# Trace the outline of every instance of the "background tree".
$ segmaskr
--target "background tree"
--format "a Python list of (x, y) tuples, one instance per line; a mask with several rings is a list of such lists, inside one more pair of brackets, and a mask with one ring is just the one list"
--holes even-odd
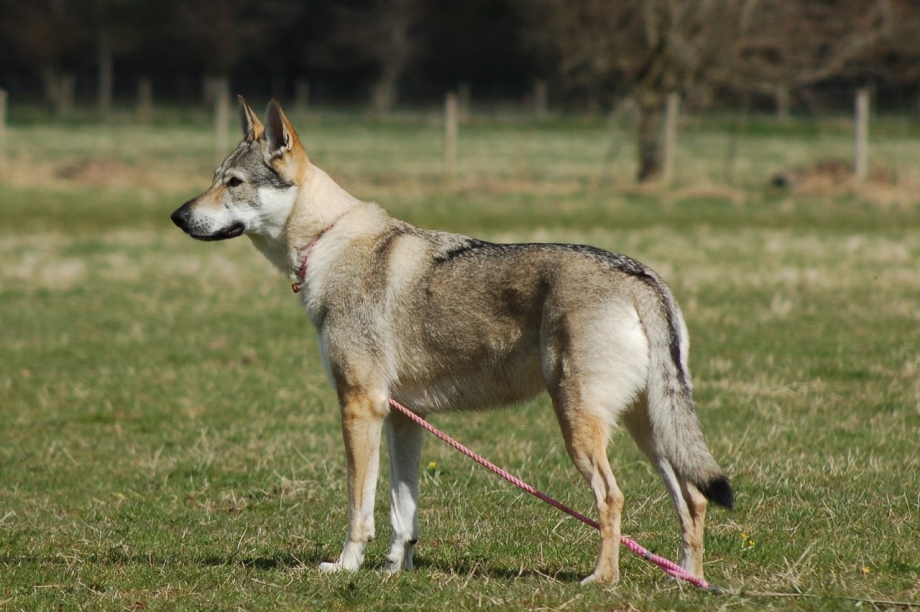
[(22, 61), (40, 76), (43, 86), (45, 100), (59, 112), (65, 112), (73, 100), (74, 79), (69, 73), (75, 69), (79, 60), (84, 54), (88, 42), (84, 5), (77, 2), (65, 0), (36, 0), (32, 2), (8, 2), (0, 30), (12, 43)]
[[(858, 78), (868, 78), (892, 85), (913, 88), (913, 93), (917, 97), (920, 84), (920, 5), (914, 0), (880, 0), (879, 6), (881, 15), (881, 35), (876, 37), (872, 48), (853, 69)], [(920, 96), (915, 101), (915, 112), (920, 113)]]
[(605, 0), (531, 0), (520, 6), (529, 13), (531, 38), (554, 52), (559, 72), (570, 88), (583, 90), (588, 97), (606, 101), (617, 95), (626, 95), (634, 100), (638, 109), (638, 181), (657, 179), (662, 169), (661, 124), (667, 93), (685, 93), (698, 84), (716, 85), (739, 91), (771, 94), (811, 85), (843, 74), (875, 45), (883, 34), (882, 3), (878, 0), (741, 0), (623, 0), (611, 3)]
[(883, 5), (879, 0), (815, 0), (807, 2), (792, 0), (746, 0), (736, 8), (737, 29), (731, 51), (714, 70), (713, 80), (733, 89), (787, 98), (790, 93), (826, 80), (851, 74), (853, 67), (866, 57), (884, 36), (886, 28)]
[(461, 82), (470, 84), (472, 98), (505, 97), (511, 98), (520, 96), (532, 88), (531, 80), (539, 73), (539, 58), (522, 43), (524, 24), (515, 0), (465, 0), (461, 2), (447, 2), (429, 3), (419, 23), (419, 51), (401, 84), (415, 93), (421, 94), (441, 102), (445, 92), (455, 90)]
[(337, 3), (295, 0), (0, 0), (0, 85), (14, 90), (14, 98), (42, 91), (55, 108), (65, 107), (77, 81), (84, 96), (98, 80), (99, 107), (108, 107), (109, 85), (124, 96), (127, 82), (140, 75), (155, 79), (157, 96), (189, 100), (194, 91), (193, 76), (234, 76), (234, 88), (262, 95), (290, 95), (292, 79), (309, 79), (314, 99), (341, 102), (363, 96), (370, 80), (376, 109), (385, 113), (399, 98), (416, 103), (441, 102), (444, 91), (469, 82), (477, 100), (518, 101), (531, 92), (533, 79), (552, 79), (553, 102), (597, 109), (631, 97), (639, 109), (640, 177), (654, 179), (660, 167), (660, 117), (668, 92), (710, 91), (716, 104), (735, 103), (737, 91), (757, 102), (785, 91), (817, 99), (815, 84), (829, 81), (848, 86), (872, 78), (879, 90), (914, 96), (920, 83), (919, 6), (917, 0), (472, 0), (341, 0)]
[(371, 97), (371, 108), (378, 114), (388, 114), (397, 100), (399, 82), (410, 62), (420, 50), (420, 38), (416, 27), (424, 15), (422, 0), (370, 0), (370, 2), (340, 7), (337, 13), (337, 24), (334, 37), (338, 45), (349, 50), (358, 58), (373, 64), (377, 74)]
[(131, 18), (137, 8), (134, 0), (95, 0), (86, 6), (87, 20), (87, 36), (95, 39), (97, 72), (97, 99), (100, 115), (107, 118), (111, 111), (114, 86), (114, 58), (131, 50), (138, 40), (138, 29), (142, 26)]
[(702, 79), (731, 39), (730, 0), (625, 0), (614, 2), (603, 0), (534, 0), (521, 6), (530, 15), (530, 31), (533, 40), (551, 49), (555, 55), (559, 71), (570, 88), (582, 90), (588, 98), (607, 104), (616, 95), (627, 95), (635, 101), (638, 111), (638, 180), (647, 181), (657, 178), (662, 171), (661, 124), (667, 93), (684, 92)]
[[(206, 78), (229, 79), (231, 72), (244, 57), (257, 55), (268, 47), (273, 33), (284, 28), (302, 9), (301, 4), (279, 0), (201, 0), (194, 2), (174, 1), (174, 20), (172, 30), (175, 44), (185, 49), (189, 58), (201, 67)], [(285, 60), (282, 56), (274, 59), (278, 62)]]

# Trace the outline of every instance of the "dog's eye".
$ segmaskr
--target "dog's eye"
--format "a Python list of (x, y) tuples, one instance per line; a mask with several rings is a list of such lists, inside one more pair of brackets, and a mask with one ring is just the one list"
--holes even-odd
[(243, 180), (238, 177), (234, 176), (230, 177), (226, 183), (227, 186), (232, 188), (238, 186), (243, 183)]

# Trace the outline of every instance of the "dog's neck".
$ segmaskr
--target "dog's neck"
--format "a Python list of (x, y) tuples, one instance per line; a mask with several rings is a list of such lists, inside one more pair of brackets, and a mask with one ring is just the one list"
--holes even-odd
[(322, 170), (310, 164), (298, 186), (292, 188), (289, 214), (284, 225), (271, 232), (248, 235), (254, 245), (280, 271), (289, 278), (297, 278), (302, 266), (305, 254), (311, 244), (345, 214), (362, 202), (349, 194)]

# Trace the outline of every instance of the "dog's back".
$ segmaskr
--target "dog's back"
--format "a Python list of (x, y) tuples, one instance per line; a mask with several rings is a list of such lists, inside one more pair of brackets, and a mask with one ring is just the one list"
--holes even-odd
[[(330, 303), (351, 305), (337, 327), (348, 331), (352, 357), (379, 361), (378, 367), (389, 374), (388, 385), (393, 396), (423, 413), (490, 408), (528, 400), (544, 389), (560, 395), (562, 386), (576, 384), (599, 396), (593, 400), (610, 423), (631, 409), (638, 399), (646, 400), (653, 438), (640, 444), (667, 458), (674, 468), (721, 505), (731, 505), (731, 492), (705, 444), (694, 409), (686, 360), (689, 343), (683, 318), (668, 286), (650, 268), (631, 258), (588, 246), (555, 244), (495, 244), (463, 236), (421, 229), (393, 220), (374, 236), (346, 242), (334, 257), (344, 277), (325, 298)], [(364, 347), (353, 336), (355, 329), (363, 329), (367, 339)], [(348, 217), (335, 230), (347, 231)]]

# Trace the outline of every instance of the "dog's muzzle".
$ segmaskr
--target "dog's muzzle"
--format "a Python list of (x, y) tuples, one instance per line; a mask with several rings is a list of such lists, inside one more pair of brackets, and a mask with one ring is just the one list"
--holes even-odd
[(192, 216), (190, 206), (194, 200), (190, 200), (173, 212), (170, 217), (174, 224), (192, 237), (199, 240), (206, 241), (213, 241), (229, 239), (242, 235), (245, 231), (245, 227), (243, 223), (238, 221), (233, 222), (229, 226), (222, 228), (215, 232), (206, 234), (201, 234), (196, 232), (197, 226), (190, 221)]

